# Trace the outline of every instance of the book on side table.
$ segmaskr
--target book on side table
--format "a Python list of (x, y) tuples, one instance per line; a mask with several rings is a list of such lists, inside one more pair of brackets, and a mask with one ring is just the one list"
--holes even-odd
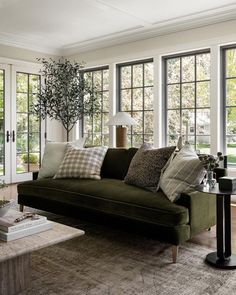
[(45, 218), (47, 217), (36, 214), (18, 212), (18, 211), (11, 209), (4, 216), (0, 218), (0, 239), (4, 241), (10, 241), (28, 236), (34, 234), (51, 229), (52, 227), (52, 223)]

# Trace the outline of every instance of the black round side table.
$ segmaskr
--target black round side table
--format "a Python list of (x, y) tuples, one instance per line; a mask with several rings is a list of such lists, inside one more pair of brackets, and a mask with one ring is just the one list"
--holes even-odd
[(210, 194), (216, 194), (216, 208), (217, 222), (216, 226), (217, 246), (217, 252), (209, 253), (206, 257), (205, 261), (212, 266), (219, 268), (226, 269), (236, 269), (236, 255), (231, 253), (231, 206), (230, 208), (231, 200), (231, 195), (236, 194), (236, 190), (232, 191), (223, 191), (219, 190), (218, 182), (213, 189), (207, 186), (200, 185), (196, 187), (197, 191)]

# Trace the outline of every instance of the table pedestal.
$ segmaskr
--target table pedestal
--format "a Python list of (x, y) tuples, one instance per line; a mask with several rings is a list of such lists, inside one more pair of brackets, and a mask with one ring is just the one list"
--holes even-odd
[(213, 252), (207, 255), (205, 261), (212, 266), (219, 268), (228, 269), (236, 269), (236, 255), (231, 255), (231, 199), (231, 195), (227, 194), (216, 194), (217, 210), (217, 226), (216, 224), (217, 232), (217, 252)]
[(17, 257), (6, 260), (0, 263), (0, 276), (1, 280), (0, 285), (0, 294), (3, 295), (12, 295), (17, 294), (21, 292), (27, 288), (30, 284), (30, 274), (31, 276), (30, 267), (30, 255), (28, 252), (27, 254), (21, 255)]

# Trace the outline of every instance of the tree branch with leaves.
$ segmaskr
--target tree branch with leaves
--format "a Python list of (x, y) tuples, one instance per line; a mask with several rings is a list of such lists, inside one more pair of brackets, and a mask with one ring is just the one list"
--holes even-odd
[(35, 112), (39, 114), (43, 120), (47, 117), (59, 121), (66, 130), (67, 138), (67, 142), (69, 139), (69, 134), (75, 124), (85, 116), (89, 116), (98, 111), (100, 107), (100, 103), (97, 97), (96, 90), (92, 88), (90, 83), (84, 79), (83, 70), (84, 72), (84, 64), (70, 61), (66, 59), (55, 60), (51, 59), (48, 60), (44, 59), (36, 59), (42, 63), (42, 68), (40, 72), (44, 79), (44, 84), (41, 85), (41, 90), (38, 96), (38, 100), (34, 105)]

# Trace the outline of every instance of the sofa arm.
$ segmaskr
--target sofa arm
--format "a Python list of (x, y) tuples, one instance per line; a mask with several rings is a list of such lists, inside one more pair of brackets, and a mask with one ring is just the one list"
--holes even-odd
[(183, 194), (176, 203), (183, 206), (187, 207), (189, 210), (189, 222), (191, 231), (190, 236), (191, 234), (191, 237), (204, 230), (207, 229), (216, 224), (216, 197), (214, 194), (210, 194), (194, 191), (194, 192), (187, 194)]

